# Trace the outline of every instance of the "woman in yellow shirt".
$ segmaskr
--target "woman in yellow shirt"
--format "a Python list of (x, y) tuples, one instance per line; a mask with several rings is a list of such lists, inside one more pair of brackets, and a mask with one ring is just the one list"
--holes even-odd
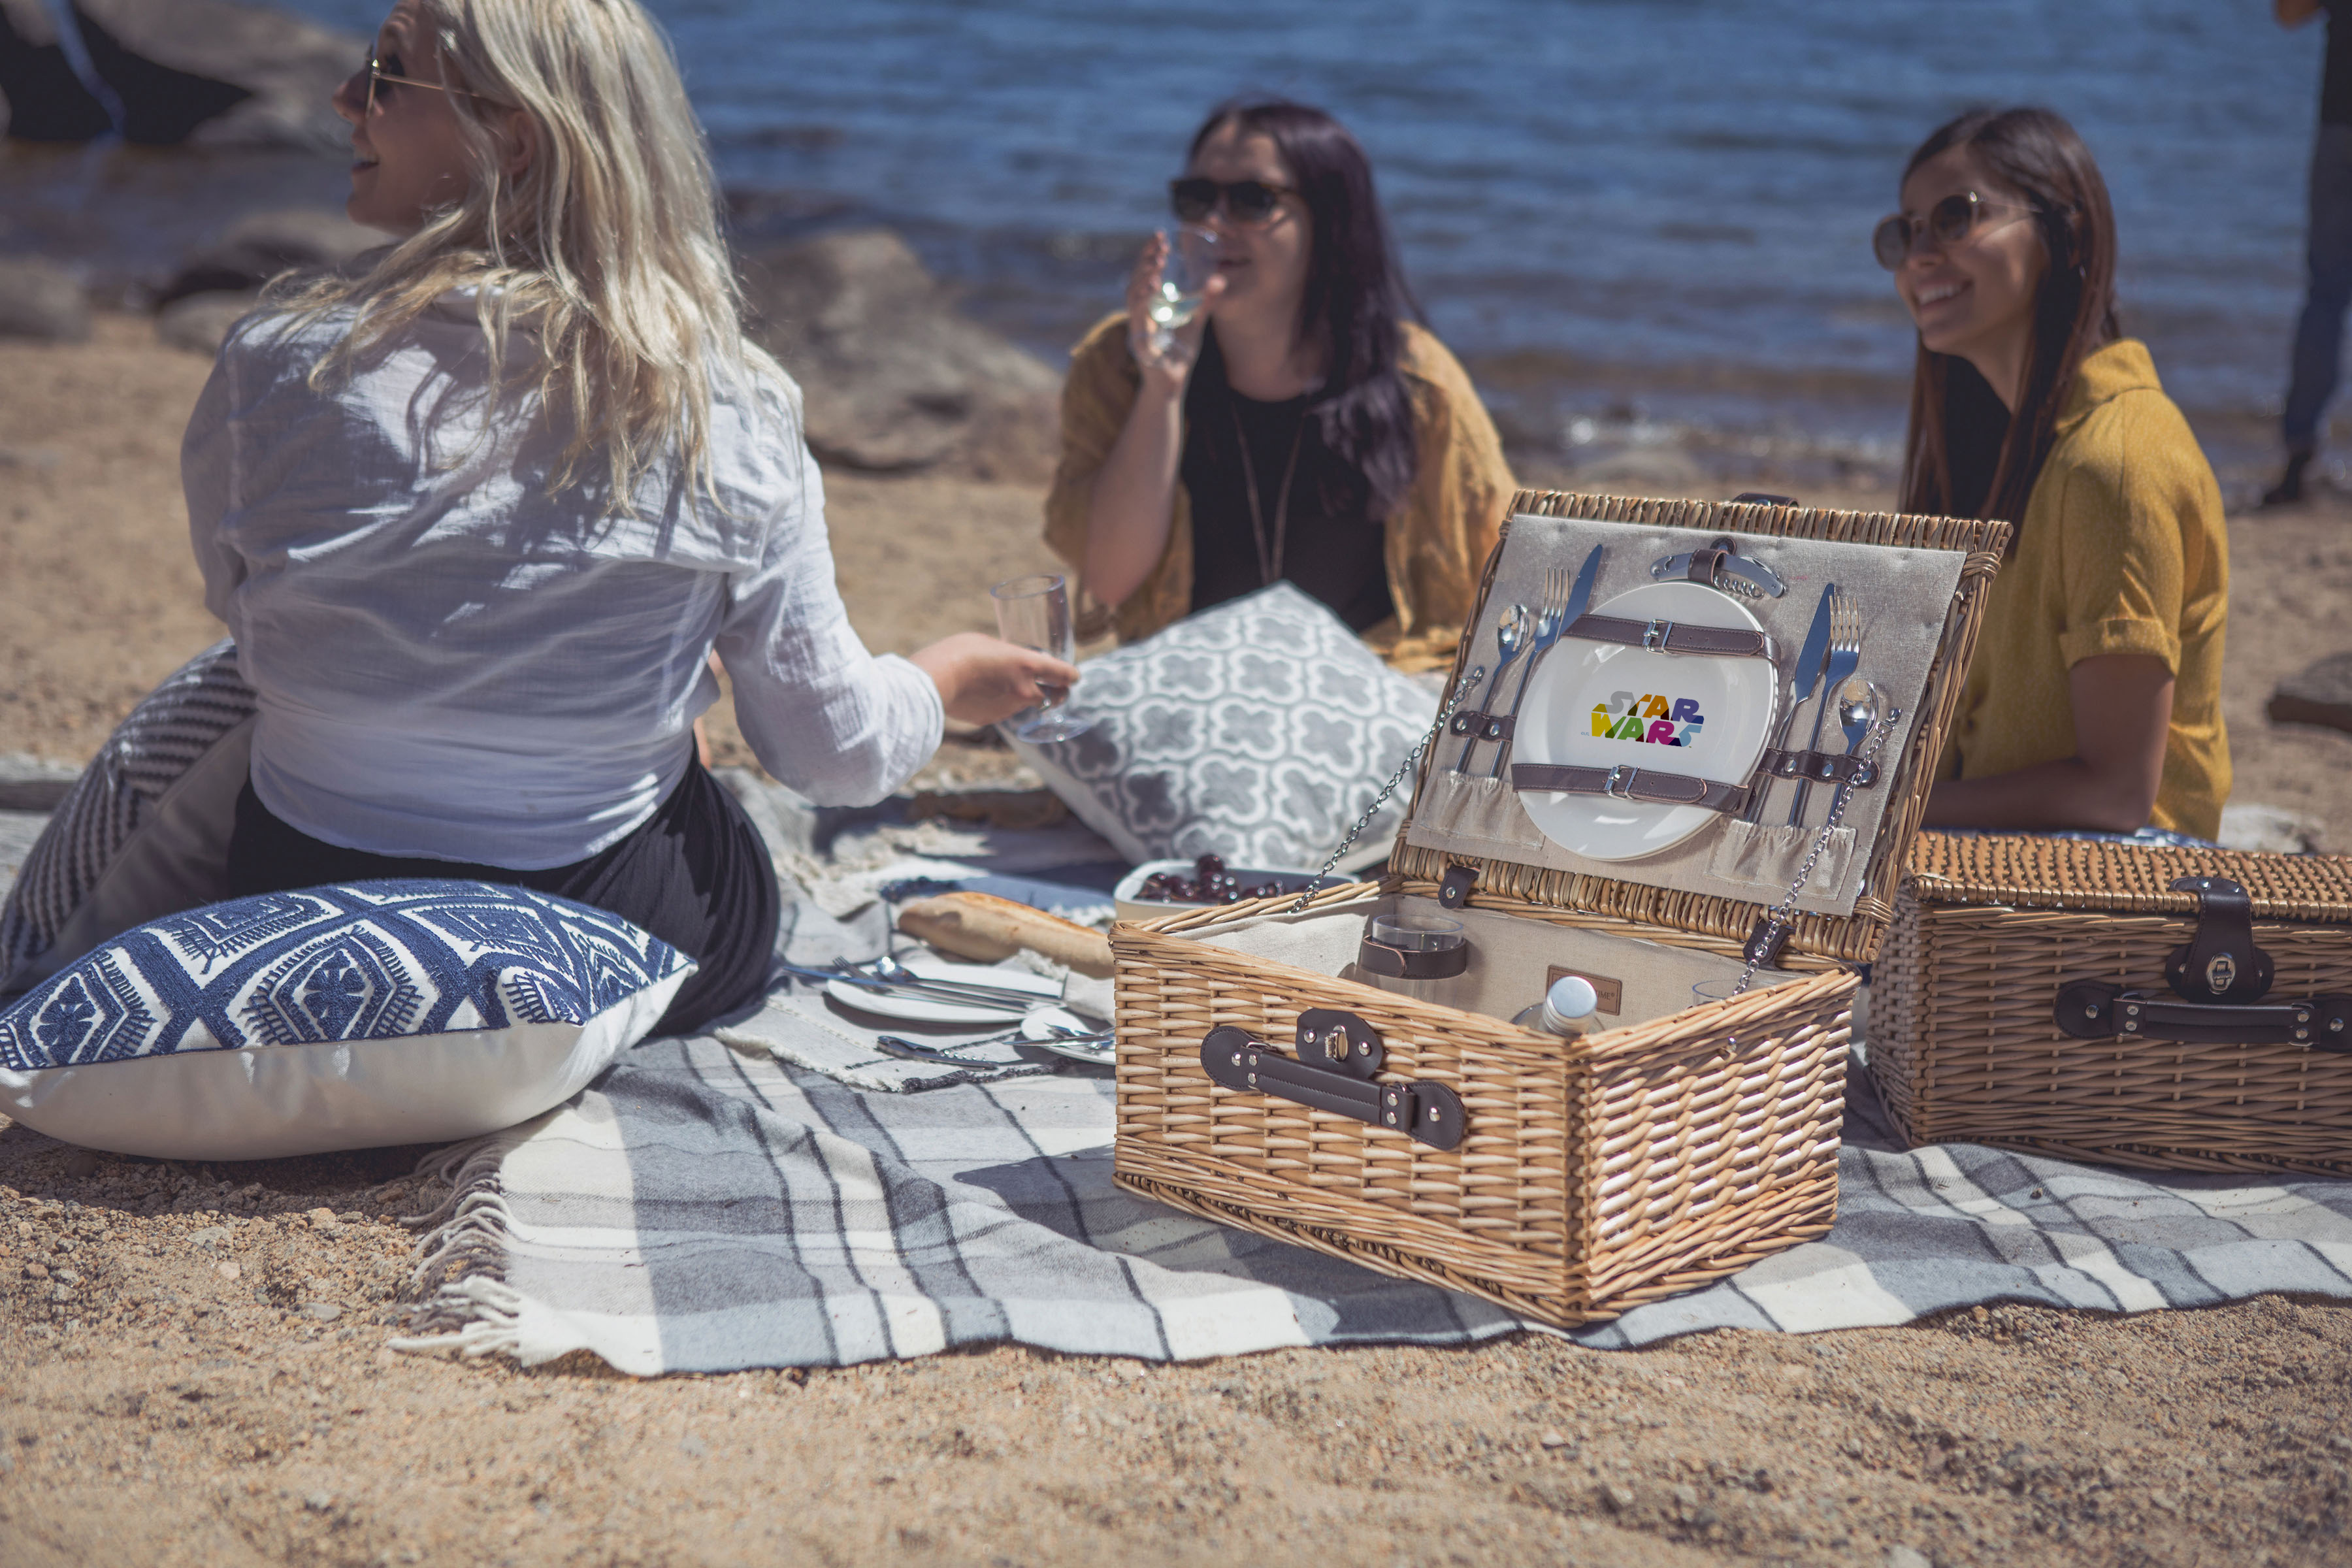
[(1155, 334), (1146, 309), (1160, 289), (1165, 241), (1147, 245), (1129, 279), (1127, 310), (1100, 322), (1075, 350), (1062, 403), (1062, 457), (1046, 504), (1045, 539), (1129, 641), (1213, 605), (1286, 579), (1324, 603), (1396, 667), (1417, 670), (1450, 663), (1514, 488), (1494, 426), (1459, 363), (1424, 327), (1397, 268), (1364, 152), (1345, 128), (1319, 109), (1275, 99), (1231, 103), (1213, 110), (1192, 140), (1185, 175), (1171, 184), (1175, 216), (1219, 237), (1218, 269), (1199, 315), (1170, 337)]
[(2114, 310), (2115, 232), (2107, 189), (2086, 147), (2065, 120), (2043, 109), (1968, 111), (1930, 134), (1906, 166), (1899, 211), (1878, 226), (1874, 247), (1919, 330), (1902, 501), (1906, 511), (2010, 519), (2019, 527), (1997, 580), (1927, 817), (1929, 826), (2129, 833), (2149, 826), (2212, 838), (2231, 784), (2230, 758), (2219, 702), (2227, 600), (2227, 542), (2219, 488), (2184, 418), (2162, 390), (2144, 344), (2121, 336)]

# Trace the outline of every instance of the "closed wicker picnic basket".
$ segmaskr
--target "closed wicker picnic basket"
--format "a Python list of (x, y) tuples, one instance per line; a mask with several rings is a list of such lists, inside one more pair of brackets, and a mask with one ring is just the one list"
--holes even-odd
[[(1551, 518), (1575, 521), (1579, 546), (1618, 527), (1693, 531), (1947, 553), (1948, 601), (1933, 604), (1925, 689), (1899, 754), (1889, 751), (1882, 822), (1855, 856), (1846, 913), (1805, 913), (1752, 992), (1689, 1007), (1689, 973), (1734, 973), (1773, 896), (1734, 898), (1608, 875), (1433, 846), (1415, 820), (1429, 809), (1438, 747), (1425, 757), (1385, 878), (1323, 890), (1297, 913), (1290, 899), (1265, 900), (1117, 925), (1117, 1182), (1191, 1213), (1496, 1302), (1528, 1318), (1562, 1326), (1604, 1319), (1734, 1272), (1831, 1226), (1855, 973), (1883, 933), (2007, 529), (2003, 524), (1764, 506), (1520, 492), (1513, 522), (1539, 542)], [(1509, 951), (1539, 978), (1557, 948), (1583, 973), (1612, 952), (1669, 977), (1624, 983), (1622, 1025), (1566, 1040), (1514, 1026), (1489, 986), (1475, 1005), (1402, 994), (1345, 964), (1370, 912), (1442, 907), (1477, 925), (1476, 947)], [(1323, 1050), (1335, 1018), (1347, 1037), (1369, 1037), (1378, 1055), (1357, 1073), (1385, 1105), (1451, 1120), (1452, 1147), (1411, 1135), (1395, 1112), (1350, 1113), (1336, 1099), (1260, 1088), (1256, 1068), (1297, 1080)], [(1476, 626), (1490, 625), (1498, 567), (1515, 549), (1508, 531), (1487, 570)], [(1453, 675), (1460, 682), (1476, 645), (1468, 637)]]
[[(1923, 834), (1913, 847), (1895, 922), (1874, 972), (1869, 1009), (1869, 1067), (1897, 1124), (1913, 1143), (1968, 1141), (2147, 1170), (2276, 1170), (2333, 1174), (2352, 1171), (2352, 858), (2150, 847), (2029, 837)], [(2226, 892), (2218, 908), (2213, 888), (2243, 889), (2245, 934), (2230, 942)], [(2168, 963), (2197, 947), (2202, 931), (2224, 963)], [(2269, 976), (2260, 986), (2248, 979), (2247, 942)], [(2215, 978), (2236, 994), (2214, 998)]]

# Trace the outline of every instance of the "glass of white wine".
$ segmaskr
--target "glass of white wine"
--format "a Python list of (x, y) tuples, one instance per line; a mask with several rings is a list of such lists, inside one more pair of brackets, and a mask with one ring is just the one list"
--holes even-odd
[(1148, 303), (1147, 313), (1155, 325), (1154, 346), (1163, 353), (1170, 348), (1176, 331), (1189, 324), (1199, 311), (1208, 283), (1216, 274), (1220, 243), (1217, 234), (1204, 227), (1186, 224), (1162, 237), (1169, 241), (1158, 294)]
[[(1060, 574), (1034, 574), (1009, 580), (992, 587), (1001, 637), (1006, 641), (1071, 663), (1075, 656), (1074, 630), (1066, 580)], [(1005, 723), (1020, 740), (1036, 742), (1059, 742), (1074, 738), (1091, 730), (1094, 721), (1065, 711), (1068, 688), (1040, 681), (1040, 702), (1018, 711)]]

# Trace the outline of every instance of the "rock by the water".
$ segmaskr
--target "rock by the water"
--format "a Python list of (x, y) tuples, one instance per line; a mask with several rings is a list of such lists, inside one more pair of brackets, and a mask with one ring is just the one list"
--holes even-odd
[(158, 339), (172, 346), (209, 357), (216, 355), (230, 328), (257, 305), (257, 296), (247, 292), (225, 290), (195, 293), (178, 300), (160, 311), (155, 321)]
[(2217, 839), (2229, 849), (2298, 855), (2319, 851), (2323, 828), (2318, 823), (2284, 809), (2263, 805), (2232, 803), (2223, 807)]
[(348, 145), (348, 128), (332, 111), (329, 97), (363, 58), (367, 41), (277, 9), (226, 0), (74, 0), (70, 12), (101, 91), (94, 95), (66, 63), (64, 79), (43, 47), (57, 47), (54, 23), (28, 34), (45, 0), (0, 0), (14, 36), (0, 36), (0, 89), (11, 97), (11, 135), (40, 140), (86, 141), (115, 131), (133, 144), (337, 149)]
[(110, 112), (80, 79), (65, 50), (56, 21), (43, 0), (0, 0), (0, 126), (13, 138), (33, 142), (83, 142), (106, 134), (113, 126)]
[(2279, 683), (2267, 705), (2267, 715), (2273, 721), (2317, 724), (2352, 732), (2352, 653), (2340, 653), (2323, 659)]
[(743, 268), (757, 337), (803, 387), (809, 444), (821, 459), (854, 468), (885, 472), (920, 469), (957, 457), (990, 477), (1034, 478), (1050, 469), (1057, 437), (1055, 397), (1060, 377), (1045, 363), (956, 310), (951, 291), (932, 277), (898, 236), (884, 229), (836, 234), (751, 253)]
[(52, 263), (36, 258), (0, 258), (0, 336), (58, 342), (86, 341), (91, 331), (90, 312), (81, 285), (70, 273)]
[(47, 812), (55, 810), (68, 796), (79, 776), (80, 769), (22, 752), (0, 752), (0, 811)]
[(392, 236), (356, 223), (338, 210), (305, 208), (256, 213), (238, 220), (215, 242), (189, 258), (157, 299), (162, 306), (194, 294), (256, 289), (290, 268), (330, 268), (342, 267), (364, 253), (391, 243)]

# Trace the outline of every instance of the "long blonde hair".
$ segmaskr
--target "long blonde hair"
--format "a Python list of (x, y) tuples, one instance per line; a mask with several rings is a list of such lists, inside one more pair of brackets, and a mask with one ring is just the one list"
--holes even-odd
[[(310, 279), (286, 289), (280, 302), (309, 314), (353, 308), (348, 334), (311, 372), (314, 385), (348, 373), (353, 359), (400, 333), (445, 293), (470, 287), (488, 350), (494, 396), (507, 394), (508, 332), (523, 324), (537, 341), (537, 391), (548, 416), (571, 426), (552, 482), (558, 491), (582, 482), (600, 465), (610, 485), (606, 511), (629, 512), (634, 488), (652, 463), (674, 452), (688, 486), (708, 481), (714, 376), (738, 380), (774, 363), (742, 337), (740, 291), (719, 228), (715, 179), (667, 38), (635, 0), (420, 0), (473, 167), (467, 193), (359, 275)], [(505, 109), (520, 108), (537, 126), (537, 153), (519, 175), (508, 174)]]

